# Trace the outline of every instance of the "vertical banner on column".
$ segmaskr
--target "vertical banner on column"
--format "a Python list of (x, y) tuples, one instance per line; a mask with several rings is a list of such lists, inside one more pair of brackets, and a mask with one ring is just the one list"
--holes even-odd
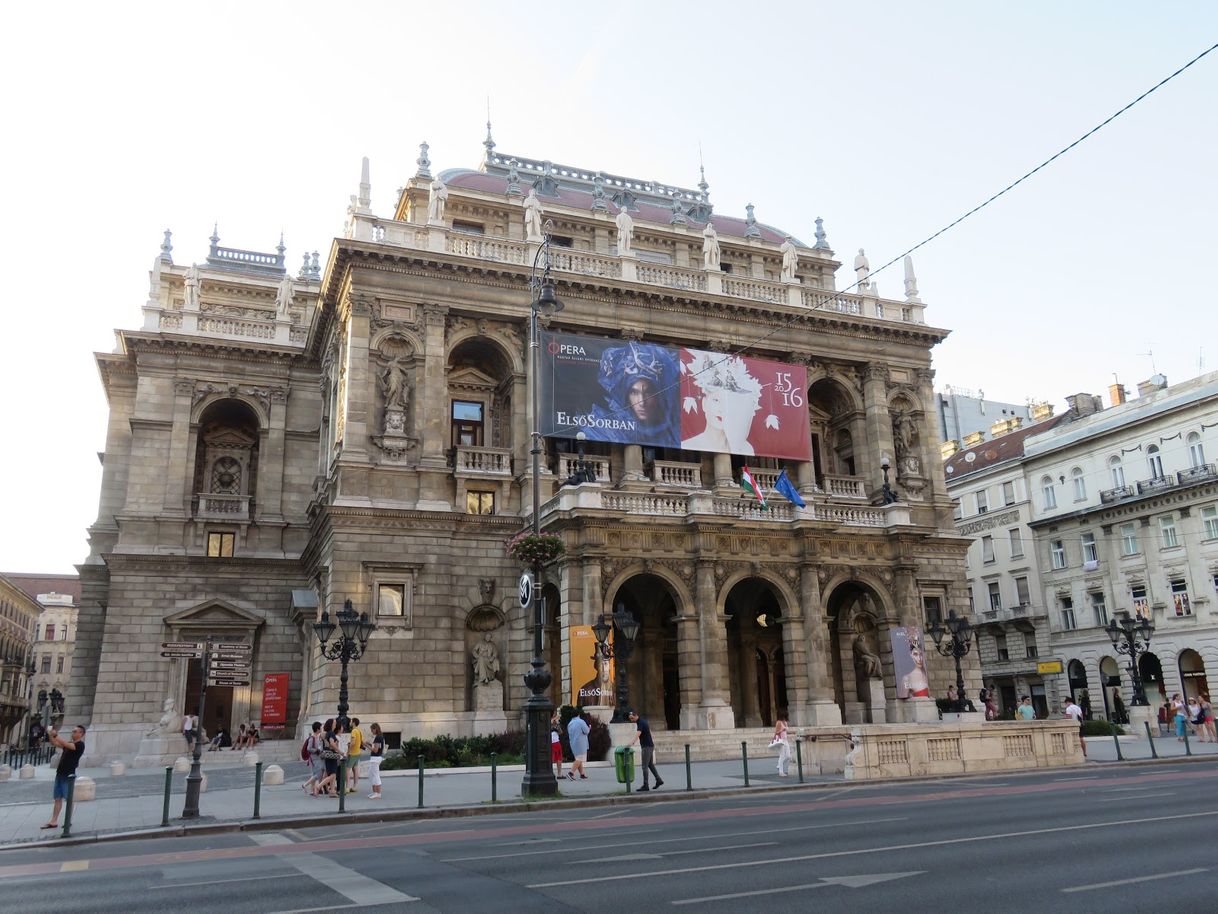
[[(570, 627), (571, 705), (586, 707), (612, 707), (615, 700), (615, 669), (613, 660), (604, 656), (591, 626), (584, 625)], [(613, 641), (610, 633), (610, 646)]]
[(266, 730), (277, 730), (285, 728), (287, 720), (287, 702), (289, 687), (289, 674), (285, 673), (265, 674), (264, 681), (260, 721), (261, 729)]

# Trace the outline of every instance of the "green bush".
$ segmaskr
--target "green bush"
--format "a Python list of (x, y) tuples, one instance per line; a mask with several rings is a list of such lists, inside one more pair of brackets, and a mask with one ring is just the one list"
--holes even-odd
[(1110, 736), (1114, 734), (1121, 735), (1125, 732), (1122, 727), (1105, 720), (1098, 719), (1084, 721), (1082, 727), (1082, 732), (1083, 736)]
[(425, 768), (479, 767), (490, 765), (490, 754), (496, 754), (496, 764), (518, 764), (524, 754), (525, 733), (517, 731), (487, 736), (455, 737), (444, 735), (429, 739), (415, 737), (404, 742), (399, 752), (388, 753), (382, 765), (382, 770), (412, 770), (417, 768), (418, 756), (423, 756)]

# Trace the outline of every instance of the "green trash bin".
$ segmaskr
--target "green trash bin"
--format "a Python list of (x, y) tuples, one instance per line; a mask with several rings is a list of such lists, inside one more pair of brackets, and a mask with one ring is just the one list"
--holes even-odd
[(614, 757), (616, 776), (619, 783), (628, 784), (632, 783), (634, 778), (634, 755), (631, 747), (625, 746), (614, 749)]

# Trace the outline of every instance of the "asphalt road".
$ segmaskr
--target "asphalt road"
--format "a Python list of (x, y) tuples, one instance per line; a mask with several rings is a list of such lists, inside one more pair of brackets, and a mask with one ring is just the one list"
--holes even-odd
[(801, 790), (709, 800), (652, 803), (465, 818), (12, 850), (0, 853), (0, 877), (15, 911), (135, 912), (214, 907), (251, 913), (347, 910), (425, 912), (527, 912), (648, 910), (753, 911), (914, 912), (945, 907), (961, 911), (1159, 912), (1165, 910), (1218, 911), (1213, 839), (1218, 832), (1218, 765), (1203, 762)]

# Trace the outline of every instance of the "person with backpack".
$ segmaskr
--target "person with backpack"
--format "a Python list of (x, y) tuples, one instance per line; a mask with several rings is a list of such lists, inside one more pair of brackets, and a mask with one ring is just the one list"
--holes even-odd
[(321, 738), (320, 733), (322, 726), (320, 722), (315, 721), (312, 725), (311, 732), (304, 741), (301, 748), (301, 759), (306, 763), (310, 775), (308, 780), (300, 786), (305, 792), (315, 797), (319, 795), (318, 789), (321, 778), (322, 767), (321, 760)]

